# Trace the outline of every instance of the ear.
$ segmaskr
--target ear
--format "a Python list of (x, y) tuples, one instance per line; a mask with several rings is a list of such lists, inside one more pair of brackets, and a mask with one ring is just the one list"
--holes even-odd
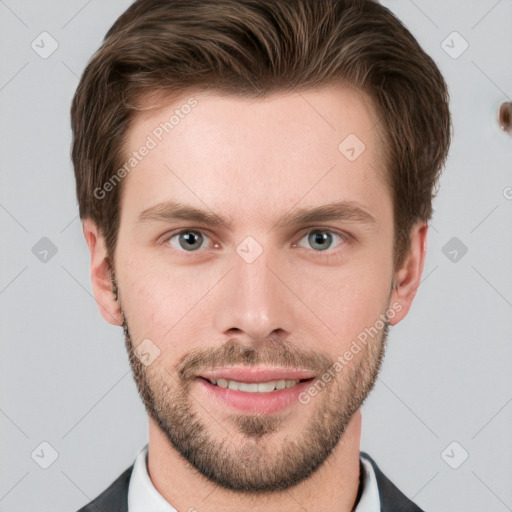
[(391, 294), (391, 299), (390, 304), (400, 304), (401, 308), (396, 313), (393, 318), (388, 320), (390, 325), (395, 325), (401, 321), (408, 313), (421, 281), (426, 252), (428, 225), (422, 222), (415, 224), (411, 232), (411, 244), (408, 252), (400, 269), (396, 271), (394, 276), (396, 285)]
[(121, 307), (115, 298), (110, 272), (111, 268), (106, 249), (104, 238), (94, 222), (87, 218), (83, 220), (83, 231), (91, 256), (91, 279), (94, 296), (99, 308), (100, 313), (105, 320), (112, 325), (123, 326), (123, 316)]

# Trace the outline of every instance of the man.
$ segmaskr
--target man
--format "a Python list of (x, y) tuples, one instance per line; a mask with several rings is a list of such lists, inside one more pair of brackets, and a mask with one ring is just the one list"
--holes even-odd
[(339, 511), (416, 511), (420, 510), (385, 477), (370, 456), (360, 452), (361, 407), (376, 380), (385, 349), (388, 328), (406, 317), (421, 279), (434, 191), (451, 141), (447, 86), (433, 61), (389, 10), (372, 1), (324, 0), (138, 0), (115, 23), (82, 75), (72, 106), (73, 157), (83, 229), (91, 254), (92, 287), (104, 320), (123, 327), (133, 374), (149, 418), (149, 441), (133, 463), (109, 488), (81, 511)]

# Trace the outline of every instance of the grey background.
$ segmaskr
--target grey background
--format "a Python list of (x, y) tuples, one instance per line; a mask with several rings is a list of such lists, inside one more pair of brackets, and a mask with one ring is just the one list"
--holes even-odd
[[(130, 374), (121, 330), (102, 320), (92, 295), (89, 273), (89, 255), (79, 222), (70, 157), (69, 107), (80, 73), (112, 23), (131, 3), (127, 0), (101, 2), (97, 0), (43, 1), (0, 0), (1, 59), (0, 76), (0, 165), (0, 222), (3, 246), (0, 269), (1, 355), (0, 450), (0, 511), (74, 511), (105, 489), (132, 461), (147, 439), (147, 419)], [(512, 511), (512, 346), (511, 342), (512, 138), (499, 130), (496, 119), (497, 107), (512, 96), (512, 0), (452, 1), (390, 0), (383, 2), (395, 12), (439, 65), (449, 85), (455, 135), (432, 219), (423, 281), (408, 317), (390, 331), (390, 344), (379, 382), (363, 408), (362, 449), (368, 451), (399, 488), (427, 511)], [(44, 59), (30, 46), (34, 40), (41, 52), (52, 48), (45, 30), (59, 44), (54, 53)], [(46, 470), (40, 466), (50, 462), (54, 449), (58, 457)], [(455, 470), (447, 464), (460, 464), (466, 451), (470, 456)], [(460, 56), (464, 40), (470, 45)]]

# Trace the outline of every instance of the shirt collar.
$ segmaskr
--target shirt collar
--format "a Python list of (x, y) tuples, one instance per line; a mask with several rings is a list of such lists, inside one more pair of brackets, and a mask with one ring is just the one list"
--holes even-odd
[(128, 512), (177, 512), (175, 508), (170, 505), (157, 490), (154, 486), (149, 476), (147, 468), (147, 463), (148, 443), (140, 451), (136, 458), (130, 480), (128, 492)]
[[(154, 486), (148, 474), (147, 463), (148, 443), (139, 452), (136, 458), (130, 480), (128, 492), (128, 512), (177, 512), (175, 508), (170, 505), (157, 490)], [(363, 467), (362, 484), (363, 488), (361, 496), (357, 506), (354, 512), (380, 512), (380, 501), (378, 487), (374, 470), (370, 462), (361, 455), (362, 469)]]

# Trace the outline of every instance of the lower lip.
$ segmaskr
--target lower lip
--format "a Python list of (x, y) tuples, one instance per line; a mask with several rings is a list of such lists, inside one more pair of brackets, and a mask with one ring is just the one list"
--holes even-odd
[(307, 389), (311, 384), (311, 380), (298, 383), (290, 388), (287, 388), (266, 393), (260, 392), (248, 392), (233, 390), (215, 385), (203, 378), (198, 378), (199, 384), (209, 397), (212, 397), (223, 404), (243, 412), (262, 414), (271, 414), (279, 412), (291, 406), (292, 404), (299, 403), (298, 399), (299, 395)]

